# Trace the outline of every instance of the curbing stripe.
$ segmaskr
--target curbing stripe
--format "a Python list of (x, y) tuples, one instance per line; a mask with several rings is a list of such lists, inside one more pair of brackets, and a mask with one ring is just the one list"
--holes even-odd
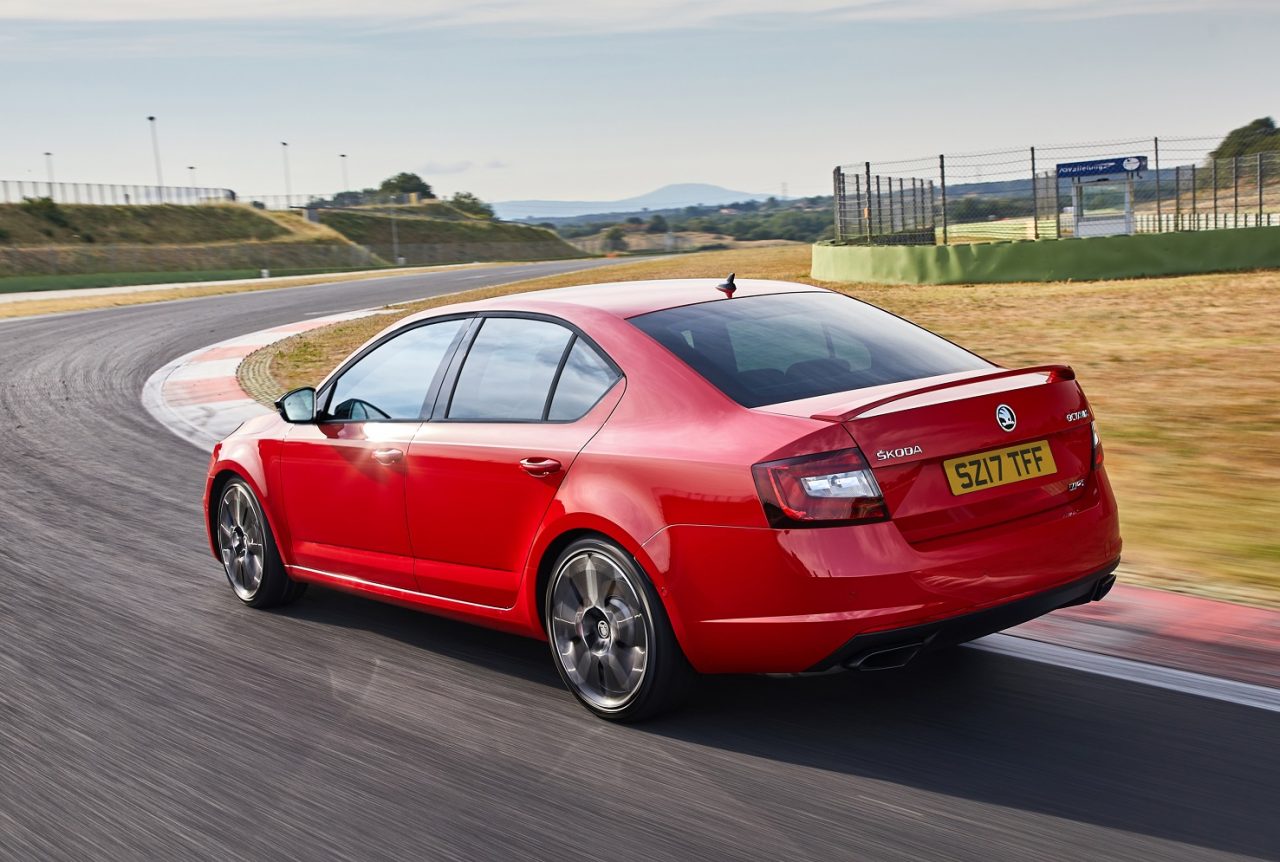
[(1272, 688), (1090, 652), (1060, 645), (1027, 639), (1008, 634), (995, 634), (970, 643), (967, 647), (1021, 659), (1070, 669), (1269, 711), (1280, 712), (1280, 690)]
[(161, 424), (177, 436), (206, 451), (250, 418), (270, 412), (239, 386), (237, 371), (244, 358), (258, 349), (301, 333), (334, 323), (357, 319), (382, 313), (382, 309), (364, 309), (356, 311), (320, 317), (252, 332), (202, 347), (178, 357), (154, 372), (144, 384), (141, 399), (144, 408)]

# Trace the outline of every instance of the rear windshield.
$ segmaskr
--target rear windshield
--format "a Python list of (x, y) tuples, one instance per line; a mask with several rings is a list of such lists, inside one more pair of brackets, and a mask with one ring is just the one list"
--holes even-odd
[(923, 329), (872, 306), (836, 293), (812, 292), (723, 299), (650, 313), (629, 319), (740, 405), (753, 407), (951, 373), (992, 368), (985, 360)]

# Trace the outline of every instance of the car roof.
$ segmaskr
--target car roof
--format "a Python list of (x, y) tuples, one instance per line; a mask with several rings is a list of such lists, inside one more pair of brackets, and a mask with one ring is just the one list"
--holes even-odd
[[(437, 307), (414, 318), (425, 317), (460, 311), (504, 311), (544, 313), (562, 315), (574, 308), (590, 309), (625, 318), (669, 308), (711, 301), (725, 301), (725, 296), (716, 289), (724, 278), (699, 278), (615, 282), (558, 288), (501, 296), (458, 305)], [(785, 293), (824, 292), (822, 288), (809, 285), (774, 280), (736, 279), (734, 298)]]

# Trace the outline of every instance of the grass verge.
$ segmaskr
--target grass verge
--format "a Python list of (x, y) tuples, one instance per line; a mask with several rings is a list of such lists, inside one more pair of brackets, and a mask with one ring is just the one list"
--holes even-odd
[[(1073, 364), (1099, 418), (1110, 475), (1120, 500), (1128, 582), (1280, 608), (1280, 347), (1279, 271), (1258, 272), (1105, 282), (906, 287), (874, 285), (828, 285), (907, 317), (1007, 366), (1063, 361)], [(807, 246), (702, 253), (525, 281), (396, 307), (397, 316), (456, 301), (597, 281), (676, 277), (719, 278), (734, 270), (741, 276), (809, 282)], [(355, 347), (397, 318), (381, 316), (323, 328), (274, 345), (262, 361), (277, 391), (316, 382)]]

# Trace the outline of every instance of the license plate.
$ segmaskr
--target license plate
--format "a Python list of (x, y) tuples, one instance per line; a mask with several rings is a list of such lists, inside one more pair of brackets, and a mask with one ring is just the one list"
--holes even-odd
[(943, 468), (953, 495), (961, 495), (989, 488), (1015, 483), (1033, 478), (1052, 475), (1057, 472), (1048, 441), (1041, 440), (943, 461)]

